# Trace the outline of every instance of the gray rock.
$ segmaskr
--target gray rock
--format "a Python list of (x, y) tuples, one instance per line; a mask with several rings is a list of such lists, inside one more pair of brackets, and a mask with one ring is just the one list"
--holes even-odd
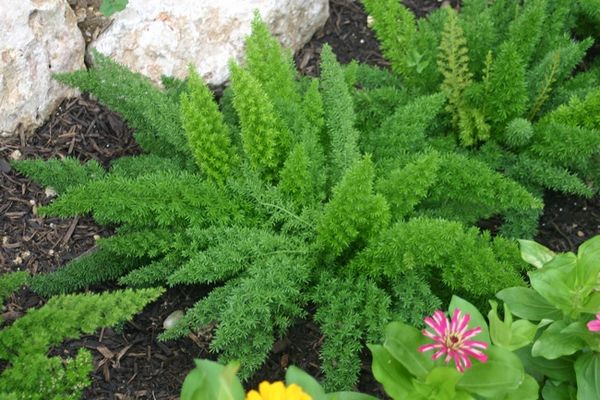
[(328, 0), (130, 0), (126, 9), (116, 14), (112, 25), (98, 37), (91, 47), (136, 71), (142, 73), (158, 83), (161, 75), (185, 77), (189, 63), (193, 63), (202, 77), (211, 85), (222, 85), (229, 77), (228, 63), (232, 58), (240, 62), (244, 53), (244, 43), (251, 30), (251, 22), (257, 9), (274, 35), (279, 38), (283, 45), (295, 51), (301, 48), (326, 21), (329, 13)]
[(76, 95), (77, 91), (68, 88), (55, 81), (51, 75), (57, 72), (72, 71), (85, 68), (84, 59), (85, 46), (81, 33), (76, 24), (76, 18), (66, 0), (0, 0), (0, 136), (8, 136), (13, 134), (19, 125), (27, 131), (40, 125), (65, 97)]

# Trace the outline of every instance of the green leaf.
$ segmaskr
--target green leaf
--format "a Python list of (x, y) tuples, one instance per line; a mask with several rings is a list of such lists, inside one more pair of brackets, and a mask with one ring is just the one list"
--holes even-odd
[(424, 336), (415, 328), (399, 322), (392, 322), (385, 328), (385, 335), (384, 348), (412, 374), (420, 378), (424, 378), (433, 367), (433, 362), (429, 355), (419, 352), (418, 348), (423, 345), (430, 343), (430, 340)]
[(550, 303), (564, 312), (570, 314), (574, 310), (575, 302), (573, 295), (576, 284), (576, 275), (575, 277), (577, 258), (573, 253), (561, 253), (539, 270), (529, 272), (530, 281), (533, 289)]
[(526, 374), (524, 379), (520, 386), (515, 391), (508, 394), (502, 400), (537, 400), (539, 395), (539, 386), (537, 381), (530, 375)]
[(521, 385), (525, 375), (523, 366), (517, 356), (507, 350), (497, 346), (491, 346), (486, 351), (488, 358), (487, 363), (475, 362), (473, 366), (465, 371), (461, 379), (457, 384), (457, 388), (465, 390), (483, 397), (493, 397), (502, 396), (515, 390)]
[(521, 360), (527, 373), (541, 380), (546, 376), (551, 379), (559, 381), (575, 381), (573, 366), (574, 361), (573, 357), (561, 357), (557, 359), (550, 360), (540, 357), (534, 357), (531, 353), (532, 346), (529, 346), (519, 349), (514, 352)]
[(577, 394), (577, 400), (600, 399), (600, 354), (595, 352), (590, 352), (579, 357), (575, 363), (575, 371), (578, 391)]
[(239, 380), (235, 375), (240, 366), (235, 363), (231, 363), (224, 367), (218, 363), (207, 360), (195, 360), (196, 368), (190, 372), (184, 381), (181, 394), (181, 400), (203, 400), (207, 399), (224, 400), (244, 400), (245, 395), (244, 390)]
[(583, 348), (585, 344), (581, 339), (577, 333), (569, 332), (564, 332), (568, 324), (564, 321), (556, 321), (549, 326), (536, 341), (533, 345), (532, 350), (532, 355), (535, 357), (543, 357), (552, 360), (564, 356), (573, 354)]
[(526, 240), (518, 240), (519, 244), (520, 244), (521, 256), (523, 260), (537, 268), (542, 268), (544, 264), (550, 261), (554, 258), (555, 254), (554, 252), (542, 245), (534, 241)]
[(324, 390), (318, 382), (318, 381), (311, 376), (307, 373), (300, 369), (294, 366), (290, 366), (287, 370), (285, 378), (287, 384), (296, 384), (302, 388), (304, 392), (311, 396), (313, 400), (324, 400), (328, 398)]
[(117, 12), (124, 10), (128, 4), (128, 0), (103, 0), (101, 6), (100, 4), (99, 10), (104, 16), (109, 17)]
[(453, 294), (449, 307), (449, 312), (451, 316), (457, 308), (462, 311), (463, 314), (470, 314), (470, 320), (468, 326), (469, 329), (480, 327), (482, 331), (471, 340), (479, 340), (491, 344), (490, 336), (488, 326), (484, 317), (475, 306), (463, 299)]
[(376, 397), (369, 395), (361, 393), (351, 392), (337, 392), (335, 393), (331, 393), (327, 395), (327, 400), (378, 400)]
[(542, 390), (542, 398), (545, 400), (575, 400), (577, 395), (577, 389), (572, 385), (565, 382), (555, 382), (551, 380), (547, 380)]
[(412, 376), (407, 369), (390, 354), (390, 352), (380, 345), (373, 345), (369, 344), (368, 347), (372, 354), (372, 372), (376, 380), (382, 384), (387, 394), (394, 399), (401, 399), (408, 398), (409, 393), (412, 392)]
[(600, 291), (596, 291), (589, 296), (584, 304), (581, 309), (581, 311), (586, 313), (595, 314), (600, 310)]
[(462, 374), (458, 372), (455, 368), (443, 367), (436, 367), (426, 376), (425, 383), (433, 389), (430, 394), (430, 398), (434, 398), (440, 400), (451, 400), (455, 399), (456, 393), (456, 386), (458, 382), (462, 377)]
[(510, 351), (513, 351), (532, 343), (538, 326), (524, 319), (513, 322), (510, 310), (505, 302), (504, 309), (505, 320), (501, 321), (497, 313), (497, 302), (490, 301), (492, 308), (488, 314), (488, 318), (490, 322), (490, 334), (493, 343)]
[(529, 288), (519, 287), (513, 287), (502, 290), (496, 294), (496, 297), (508, 304), (512, 313), (519, 318), (535, 321), (540, 321), (544, 319), (557, 320), (562, 319), (562, 312), (555, 307), (533, 290)]
[(583, 243), (578, 249), (577, 262), (577, 278), (578, 284), (586, 288), (593, 289), (597, 285), (600, 272), (600, 234)]

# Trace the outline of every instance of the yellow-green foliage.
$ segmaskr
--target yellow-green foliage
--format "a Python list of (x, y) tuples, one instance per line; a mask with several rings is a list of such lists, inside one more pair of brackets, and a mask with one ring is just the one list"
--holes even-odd
[(405, 79), (410, 80), (414, 73), (413, 67), (408, 61), (414, 50), (414, 38), (416, 30), (415, 18), (411, 11), (399, 2), (394, 0), (364, 0), (363, 3), (367, 11), (373, 18), (373, 28), (381, 39), (381, 45), (392, 64), (393, 70), (404, 77)]
[(146, 305), (160, 296), (162, 289), (147, 289), (135, 291), (129, 289), (110, 293), (57, 296), (49, 300), (47, 304), (39, 309), (29, 310), (28, 313), (0, 332), (0, 359), (7, 361), (8, 365), (0, 375), (0, 398), (15, 396), (20, 399), (43, 400), (75, 400), (81, 398), (82, 392), (91, 382), (89, 375), (93, 368), (91, 353), (85, 349), (80, 350), (74, 359), (63, 359), (59, 356), (46, 357), (50, 347), (58, 345), (64, 340), (78, 338), (82, 333), (90, 334), (102, 327), (114, 326), (131, 318)]
[(329, 45), (325, 45), (321, 53), (322, 60), (321, 69), (321, 89), (327, 133), (327, 141), (326, 146), (330, 154), (330, 181), (332, 185), (338, 182), (346, 171), (360, 156), (358, 145), (358, 131), (354, 128), (355, 118), (352, 100), (345, 81), (343, 71)]
[(285, 159), (285, 155), (289, 148), (290, 137), (289, 132), (276, 113), (272, 102), (258, 80), (249, 73), (238, 66), (231, 64), (232, 76), (232, 87), (234, 91), (234, 106), (239, 116), (242, 140), (245, 152), (253, 168), (269, 181), (276, 181), (277, 175)]
[(361, 160), (357, 161), (345, 174), (339, 184), (334, 187), (331, 201), (325, 206), (323, 215), (317, 227), (318, 239), (327, 252), (336, 257), (358, 242), (358, 246), (364, 245), (378, 232), (388, 225), (390, 218), (389, 207), (384, 197), (379, 194), (375, 194), (373, 190), (375, 173), (373, 163), (367, 155)]
[(448, 102), (446, 109), (451, 114), (453, 126), (458, 130), (459, 139), (464, 146), (470, 146), (475, 144), (479, 141), (487, 139), (489, 135), (489, 127), (480, 111), (469, 105), (465, 99), (465, 92), (472, 84), (472, 74), (469, 70), (469, 59), (466, 39), (463, 31), (458, 22), (458, 16), (454, 10), (448, 8), (448, 17), (445, 24), (439, 49), (440, 51), (437, 62), (438, 67), (444, 78), (440, 90), (447, 96)]
[(237, 163), (236, 156), (231, 145), (229, 133), (216, 104), (213, 100), (213, 95), (194, 69), (190, 67), (188, 79), (188, 88), (181, 98), (181, 112), (182, 124), (187, 136), (193, 155), (200, 170), (212, 180), (219, 183), (223, 183)]
[[(588, 196), (600, 188), (600, 150), (597, 146), (598, 127), (580, 123), (583, 118), (590, 120), (600, 113), (594, 103), (584, 111), (587, 117), (570, 115), (559, 122), (549, 123), (551, 115), (574, 98), (582, 99), (599, 87), (598, 62), (590, 57), (583, 62), (594, 40), (590, 35), (598, 36), (598, 29), (589, 24), (600, 12), (593, 8), (597, 0), (560, 1), (556, 0), (494, 0), (464, 0), (458, 12), (449, 7), (444, 7), (417, 21), (418, 30), (409, 29), (410, 35), (397, 35), (397, 31), (390, 29), (393, 12), (386, 16), (386, 9), (395, 10), (389, 3), (364, 0), (367, 10), (385, 22), (386, 29), (375, 27), (385, 56), (395, 65), (410, 65), (415, 58), (412, 51), (425, 61), (434, 57), (437, 61), (436, 70), (423, 69), (427, 74), (414, 74), (407, 80), (403, 69), (393, 69), (398, 78), (403, 78), (404, 93), (422, 96), (432, 95), (440, 91), (447, 97), (446, 112), (431, 119), (429, 130), (408, 140), (402, 135), (389, 135), (402, 145), (392, 148), (373, 138), (386, 136), (394, 109), (407, 105), (406, 95), (400, 96), (396, 85), (387, 77), (379, 77), (379, 84), (369, 77), (365, 89), (360, 77), (357, 82), (358, 92), (355, 96), (363, 107), (357, 108), (359, 125), (366, 127), (366, 137), (360, 139), (379, 165), (383, 165), (382, 152), (390, 159), (393, 152), (405, 164), (407, 152), (426, 151), (430, 146), (444, 152), (462, 152), (490, 163), (491, 167), (505, 173), (538, 194), (545, 188)], [(536, 220), (530, 214), (526, 217), (520, 212), (505, 220), (516, 221), (522, 217), (529, 233)], [(484, 142), (493, 142), (492, 146), (485, 147), (490, 154), (479, 154)], [(408, 46), (396, 41), (396, 36), (412, 40)], [(441, 26), (438, 36), (433, 28)], [(451, 137), (457, 138), (458, 146), (452, 142)], [(431, 50), (431, 45), (438, 48), (437, 53)]]
[[(62, 76), (61, 80), (97, 90), (129, 118), (131, 112), (139, 130), (149, 120), (163, 121), (148, 105), (151, 98), (169, 103), (155, 109), (181, 111), (172, 128), (186, 140), (184, 149), (172, 153), (157, 145), (144, 147), (147, 153), (114, 161), (110, 170), (102, 176), (77, 183), (38, 213), (59, 216), (91, 214), (98, 222), (115, 226), (115, 235), (98, 241), (98, 249), (47, 275), (34, 277), (32, 289), (45, 295), (76, 291), (108, 281), (135, 287), (210, 284), (208, 294), (189, 309), (176, 326), (159, 336), (163, 341), (185, 337), (192, 331), (213, 327), (210, 347), (223, 361), (240, 360), (240, 376), (246, 380), (263, 364), (274, 344), (314, 304), (317, 308), (315, 319), (325, 336), (321, 354), (327, 389), (346, 389), (356, 384), (359, 354), (366, 340), (380, 340), (383, 324), (393, 317), (415, 322), (438, 306), (451, 288), (473, 298), (492, 294), (503, 283), (517, 284), (521, 279), (518, 252), (511, 241), (490, 237), (467, 225), (494, 214), (505, 217), (538, 212), (540, 202), (514, 182), (465, 155), (453, 154), (454, 139), (437, 134), (449, 124), (441, 112), (448, 98), (437, 90), (442, 79), (435, 65), (441, 27), (449, 17), (445, 9), (419, 25), (417, 50), (404, 65), (416, 88), (406, 89), (409, 80), (394, 77), (391, 72), (358, 66), (342, 67), (328, 45), (322, 50), (321, 78), (296, 77), (290, 54), (267, 34), (267, 29), (257, 18), (248, 46), (247, 65), (232, 65), (232, 83), (216, 106), (209, 91), (193, 72), (187, 82), (166, 80), (166, 92), (153, 88), (149, 99), (134, 101), (122, 95), (135, 87), (147, 90), (144, 79), (131, 74), (125, 83), (116, 75), (108, 92), (97, 79), (111, 80), (109, 72), (121, 71), (106, 60), (97, 67), (103, 70)], [(463, 80), (457, 86), (460, 110), (469, 110), (464, 120), (479, 128), (485, 123), (476, 94), (468, 93), (464, 39), (451, 45), (455, 71), (461, 71)], [(396, 275), (381, 272), (386, 263), (402, 263)], [(355, 84), (370, 92), (352, 97)], [(393, 9), (408, 17), (407, 11), (390, 2)], [(431, 218), (442, 214), (457, 221)], [(433, 247), (435, 258), (424, 262)], [(433, 80), (422, 79), (433, 70)], [(475, 278), (487, 285), (474, 285)], [(364, 110), (369, 116), (355, 117)], [(386, 254), (383, 264), (378, 251)]]

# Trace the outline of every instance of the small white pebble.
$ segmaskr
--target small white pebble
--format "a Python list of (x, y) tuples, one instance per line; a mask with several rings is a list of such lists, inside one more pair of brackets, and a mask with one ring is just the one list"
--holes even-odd
[(53, 249), (50, 249), (48, 252), (49, 255), (52, 256), (56, 253), (55, 252)]
[(36, 204), (36, 203), (35, 199), (31, 199), (30, 201), (29, 199), (29, 204), (33, 206), (37, 205)]
[(576, 231), (578, 232), (576, 233), (578, 237), (583, 237), (585, 236), (584, 232), (580, 231)]
[(93, 237), (95, 241), (97, 241), (101, 239), (101, 236), (97, 234), (94, 234)]
[(180, 319), (184, 317), (184, 312), (180, 310), (177, 310), (173, 312), (164, 320), (163, 324), (163, 328), (166, 330), (170, 329), (175, 326)]
[(370, 15), (368, 15), (367, 18), (367, 27), (372, 28), (373, 24), (374, 24), (374, 18)]
[(14, 150), (10, 155), (9, 157), (13, 160), (20, 160), (22, 156), (22, 153), (18, 150)]
[(56, 191), (53, 187), (49, 186), (45, 188), (45, 196), (48, 198), (52, 198), (57, 196), (57, 192)]
[(559, 211), (562, 212), (563, 210), (563, 208), (559, 208)]
[(366, 43), (365, 42), (365, 40), (364, 39), (360, 39), (359, 43), (360, 42), (362, 44)]
[(587, 207), (583, 207), (582, 209), (583, 211), (587, 211)]

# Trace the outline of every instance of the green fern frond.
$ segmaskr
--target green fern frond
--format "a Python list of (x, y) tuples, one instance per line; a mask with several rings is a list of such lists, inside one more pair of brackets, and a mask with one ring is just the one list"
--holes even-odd
[(355, 117), (352, 100), (345, 82), (343, 70), (329, 46), (325, 45), (321, 53), (321, 88), (327, 133), (326, 149), (329, 153), (330, 175), (330, 184), (334, 185), (339, 181), (344, 173), (360, 156), (358, 148), (358, 131), (354, 128)]
[(440, 168), (439, 155), (435, 151), (419, 157), (413, 162), (402, 168), (392, 170), (389, 175), (379, 180), (376, 186), (378, 192), (384, 195), (390, 206), (391, 213), (394, 221), (398, 221), (409, 215), (422, 200), (427, 197), (431, 186), (436, 182), (438, 170)]
[(326, 251), (336, 258), (357, 241), (366, 244), (371, 238), (388, 225), (390, 217), (389, 207), (384, 197), (373, 192), (373, 184), (375, 172), (373, 164), (370, 157), (365, 157), (361, 160), (356, 162), (346, 173), (340, 182), (333, 190), (332, 199), (325, 205), (322, 217), (317, 226), (318, 236), (317, 240)]
[(182, 166), (191, 167), (190, 150), (179, 122), (178, 104), (170, 100), (168, 95), (155, 86), (149, 79), (138, 73), (134, 73), (124, 66), (117, 63), (98, 52), (94, 52), (94, 67), (88, 70), (57, 74), (53, 76), (60, 82), (97, 96), (101, 102), (105, 104), (113, 110), (122, 114), (130, 126), (136, 129), (134, 136), (142, 148), (150, 153), (174, 159)]
[(80, 256), (59, 269), (48, 274), (34, 276), (31, 280), (31, 288), (37, 293), (44, 297), (48, 297), (58, 294), (64, 294), (74, 292), (90, 286), (116, 279), (140, 265), (139, 261), (134, 259), (120, 257), (107, 251), (94, 249), (91, 253)]
[(193, 155), (200, 170), (210, 179), (218, 183), (222, 184), (237, 164), (237, 159), (230, 142), (229, 133), (216, 104), (213, 99), (213, 94), (201, 79), (194, 69), (190, 67), (188, 77), (189, 81), (188, 90), (181, 95), (181, 120)]
[(234, 94), (233, 103), (240, 120), (243, 148), (253, 168), (257, 170), (266, 181), (273, 182), (277, 181), (278, 173), (288, 152), (290, 143), (290, 134), (276, 113), (273, 105), (259, 82), (249, 73), (231, 63), (232, 79), (232, 86)]
[(415, 18), (411, 11), (399, 2), (394, 0), (362, 0), (368, 14), (374, 18), (373, 27), (381, 43), (381, 47), (384, 54), (391, 63), (394, 71), (410, 81), (413, 75), (413, 71), (407, 62), (408, 56), (414, 48), (414, 38), (416, 31), (416, 27)]
[(52, 187), (60, 194), (75, 186), (81, 185), (89, 181), (102, 178), (106, 172), (96, 160), (91, 160), (83, 164), (71, 157), (67, 157), (61, 160), (57, 159), (51, 159), (46, 161), (40, 160), (26, 160), (16, 161), (12, 163), (16, 170), (42, 185), (48, 187)]
[(511, 22), (508, 27), (508, 34), (507, 41), (511, 42), (520, 55), (520, 59), (525, 65), (529, 65), (537, 46), (541, 39), (544, 33), (547, 6), (548, 0), (531, 0), (526, 2), (521, 12)]

